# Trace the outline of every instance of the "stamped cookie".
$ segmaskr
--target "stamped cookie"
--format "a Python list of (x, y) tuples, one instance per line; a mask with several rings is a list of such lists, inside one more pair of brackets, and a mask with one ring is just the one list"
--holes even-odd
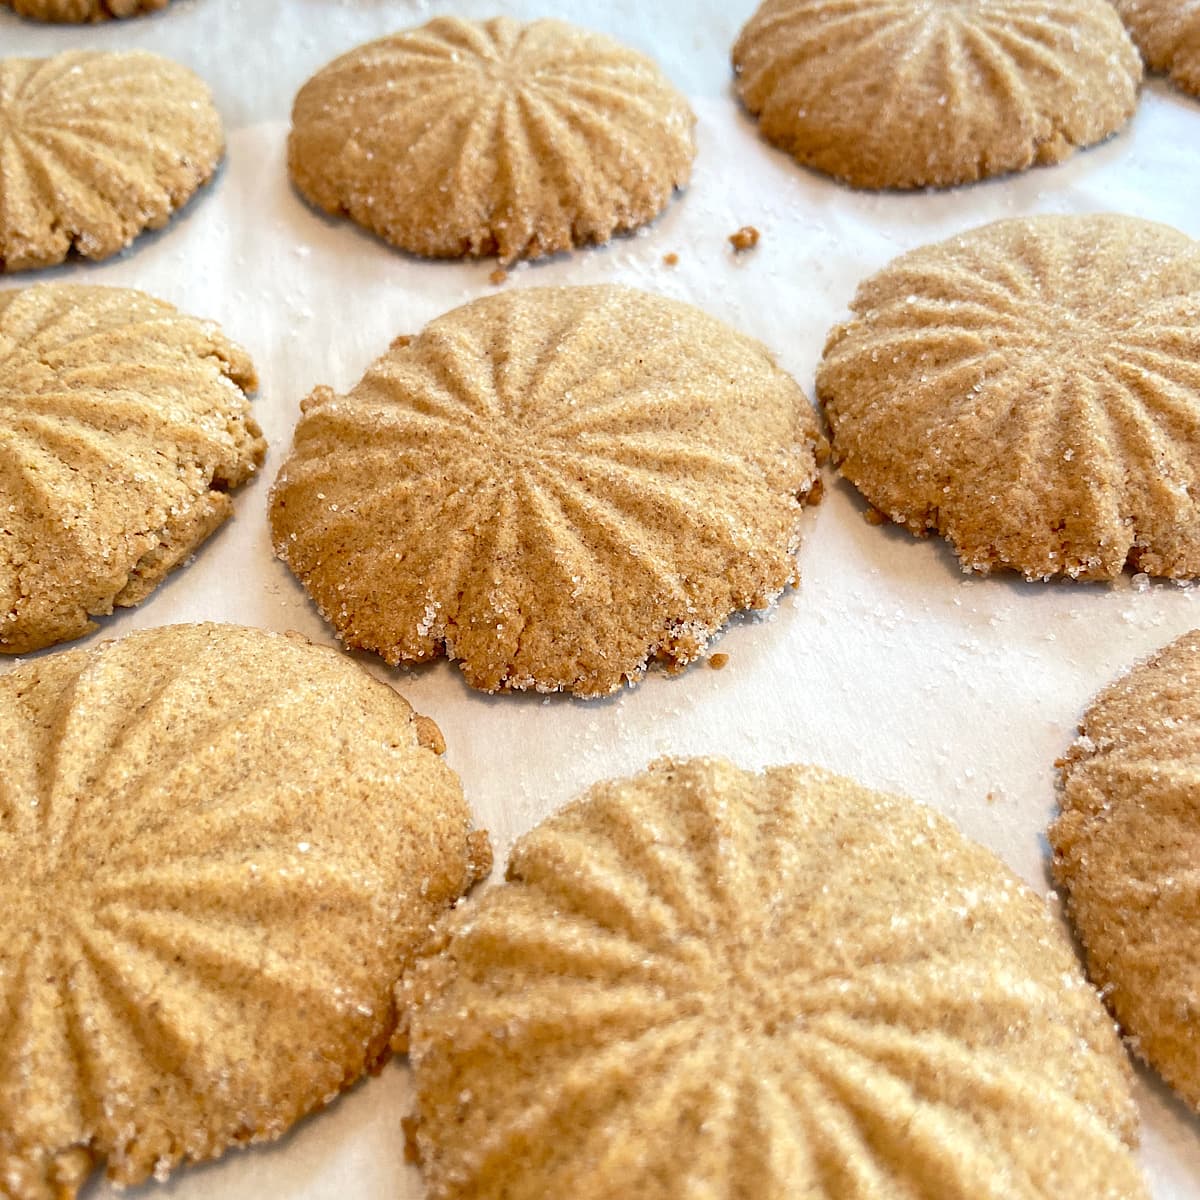
[(397, 1042), (410, 1049), (420, 1111), (415, 1135), (431, 1200), (609, 1200), (613, 1196), (841, 1200), (847, 1197), (969, 1196), (981, 1200), (1129, 1200), (1147, 1195), (1130, 1151), (1136, 1127), (1129, 1066), (1103, 1008), (1041, 900), (944, 818), (903, 798), (877, 794), (814, 767), (783, 767), (755, 776), (720, 760), (660, 761), (635, 779), (602, 784), (520, 840), (512, 852), (505, 883), (452, 914), (397, 994), (412, 1020)]
[(160, 228), (213, 174), (223, 155), (224, 137), (220, 119), (207, 86), (188, 69), (166, 58), (140, 51), (117, 53), (70, 51), (51, 58), (0, 58), (0, 271), (15, 271), (60, 264), (72, 251), (87, 259), (105, 259), (129, 245), (143, 230)]
[(434, 919), (488, 868), (486, 838), (473, 832), (457, 778), (429, 747), (441, 734), (398, 695), (337, 653), (297, 639), (227, 625), (165, 627), (32, 662), (0, 678), (0, 1002), (8, 1014), (0, 1044), (0, 1193), (22, 1200), (71, 1198), (96, 1165), (106, 1164), (110, 1179), (128, 1186), (243, 1144), (276, 1138), (382, 1060), (396, 1024), (393, 989)]
[(82, 23), (135, 16), (165, 8), (169, 0), (0, 0), (21, 16), (39, 21), (66, 23)]
[(584, 696), (601, 696), (639, 678), (651, 657), (687, 664), (736, 609), (765, 608), (798, 576), (795, 561), (803, 505), (817, 481), (817, 453), (824, 449), (813, 412), (800, 389), (761, 345), (690, 306), (626, 288), (607, 286), (515, 290), (473, 302), (434, 321), (416, 339), (400, 338), (346, 397), (320, 387), (305, 401), (292, 452), (273, 489), (269, 514), (276, 548), (347, 645), (374, 651), (393, 664), (446, 656), (459, 661), (470, 685), (487, 690), (566, 689)]
[(82, 635), (95, 627), (89, 618), (139, 602), (233, 512), (230, 491), (248, 480), (262, 460), (266, 449), (245, 394), (256, 386), (254, 369), (245, 351), (228, 340), (214, 324), (182, 315), (173, 306), (136, 291), (92, 286), (44, 285), (0, 292), (0, 653), (22, 653)]
[(430, 257), (497, 255), (502, 261), (543, 256), (608, 238), (651, 221), (688, 180), (695, 151), (689, 105), (651, 60), (601, 35), (550, 19), (521, 24), (505, 16), (482, 23), (442, 16), (423, 26), (363, 45), (331, 63), (305, 85), (294, 102), (288, 157), (292, 180), (311, 204), (336, 215), (344, 214), (404, 250)]
[(881, 0), (765, 0), (741, 33), (732, 53), (738, 93), (768, 140), (791, 153), (800, 162), (857, 187), (876, 189), (955, 185), (1065, 159), (1075, 149), (1100, 141), (1122, 128), (1134, 112), (1142, 71), (1141, 59), (1107, 0)]
[(1112, 0), (1150, 70), (1167, 73), (1177, 86), (1195, 96), (1200, 96), (1200, 6), (1180, 0)]
[(1196, 941), (1196, 920), (1200, 907), (1200, 808), (1200, 631), (1183, 636), (1102, 692), (1084, 715), (1079, 737), (1062, 763), (1061, 814), (1050, 830), (1055, 877), (1066, 892), (1069, 911), (1087, 954), (1088, 970), (1122, 1027), (1133, 1050), (1157, 1070), (1191, 1107), (1200, 1111), (1200, 949)]
[(948, 537), (967, 572), (1009, 567), (1032, 577), (1114, 578), (1127, 567), (1161, 577), (1190, 578), (1200, 574), (1200, 244), (1166, 226), (1112, 214), (1034, 217), (998, 222), (905, 254), (861, 285), (852, 305), (854, 319), (832, 330), (816, 380), (840, 470), (883, 515), (919, 534), (934, 531)]

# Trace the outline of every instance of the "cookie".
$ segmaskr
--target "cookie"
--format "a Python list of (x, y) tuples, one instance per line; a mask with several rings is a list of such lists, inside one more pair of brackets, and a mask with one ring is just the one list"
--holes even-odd
[(516, 843), (506, 882), (452, 914), (397, 993), (411, 1020), (397, 1044), (410, 1047), (419, 1107), (416, 1137), (431, 1200), (674, 1199), (966, 1196), (998, 1200), (1090, 1200), (1147, 1196), (1129, 1148), (1137, 1128), (1128, 1067), (1111, 1023), (1046, 909), (991, 853), (969, 842), (944, 818), (903, 798), (877, 794), (814, 767), (782, 767), (755, 776), (720, 760), (660, 761), (635, 779), (602, 784)]
[(626, 288), (603, 286), (515, 290), (481, 299), (436, 319), (417, 338), (400, 338), (346, 397), (320, 387), (305, 401), (293, 449), (273, 488), (269, 512), (275, 547), (347, 645), (377, 652), (391, 664), (457, 658), (470, 685), (486, 690), (567, 689), (585, 697), (606, 694), (640, 677), (651, 657), (687, 664), (736, 609), (766, 608), (795, 577), (803, 501), (814, 489), (821, 438), (804, 393), (759, 344), (690, 306)]
[(1043, 164), (1060, 162), (1076, 149), (1101, 141), (1125, 126), (1135, 108), (1143, 69), (1137, 52), (1107, 0), (1048, 0), (1035, 6), (1016, 0), (765, 0), (740, 34), (733, 51), (736, 90), (766, 139), (792, 154), (799, 162), (861, 189), (946, 187)]
[(1150, 70), (1166, 73), (1177, 86), (1200, 98), (1200, 12), (1195, 5), (1182, 3), (1177, 0), (1112, 0)]
[(998, 222), (903, 255), (860, 286), (852, 305), (855, 318), (831, 331), (817, 376), (817, 391), (830, 425), (834, 455), (841, 471), (881, 513), (918, 534), (934, 531), (948, 537), (967, 572), (1011, 567), (1032, 578), (1112, 579), (1127, 568), (1159, 576), (1191, 579), (1200, 569), (1200, 245), (1171, 228), (1121, 215), (1031, 217)]
[(399, 696), (336, 652), (297, 639), (232, 626), (198, 625), (153, 629), (89, 650), (64, 651), (0, 676), (0, 993), (8, 1016), (0, 1046), (0, 1190), (20, 1200), (71, 1198), (97, 1164), (119, 1185), (165, 1177), (177, 1164), (209, 1159), (236, 1145), (277, 1138), (307, 1112), (327, 1103), (385, 1057), (397, 1019), (392, 989), (437, 915), (487, 869), (486, 837), (472, 832), (458, 780), (430, 748), (441, 736)]
[(251, 476), (264, 457), (265, 445), (244, 393), (256, 386), (254, 369), (245, 351), (228, 340), (214, 324), (182, 315), (173, 306), (136, 291), (92, 286), (44, 285), (0, 292), (0, 609), (0, 653), (22, 653), (85, 634), (94, 627), (89, 617), (138, 603), (232, 513), (231, 492)]
[(505, 16), (481, 23), (443, 16), (425, 25), (366, 44), (337, 59), (305, 84), (295, 100), (288, 150), (289, 174), (302, 195), (317, 208), (350, 218), (405, 251), (432, 258), (496, 255), (504, 262), (542, 256), (610, 238), (652, 220), (688, 180), (695, 151), (689, 105), (651, 60), (601, 35), (550, 19), (521, 24)]
[(223, 126), (206, 85), (189, 70), (170, 60), (144, 52), (111, 53), (71, 51), (47, 59), (21, 58), (0, 59), (0, 271), (16, 271), (59, 264), (72, 252), (86, 259), (104, 259), (127, 247), (143, 230), (160, 228), (213, 174), (224, 152)]
[(0, 0), (19, 15), (30, 19), (49, 22), (70, 23), (94, 22), (114, 18), (130, 17), (165, 8), (169, 0)]
[(1066, 893), (1070, 915), (1086, 951), (1089, 972), (1122, 1027), (1133, 1050), (1157, 1070), (1188, 1104), (1200, 1112), (1200, 953), (1194, 937), (1200, 894), (1196, 870), (1200, 839), (1200, 631), (1183, 636), (1103, 691), (1084, 714), (1079, 736), (1061, 765), (1060, 815), (1049, 831), (1055, 877)]

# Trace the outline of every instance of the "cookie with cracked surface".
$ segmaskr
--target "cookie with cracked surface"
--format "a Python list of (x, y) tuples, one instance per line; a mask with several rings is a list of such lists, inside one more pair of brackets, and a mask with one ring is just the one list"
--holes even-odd
[(416, 338), (401, 338), (346, 397), (320, 387), (305, 401), (293, 449), (273, 488), (269, 511), (275, 546), (347, 645), (377, 652), (390, 663), (457, 658), (471, 686), (489, 690), (569, 690), (586, 697), (606, 694), (640, 677), (649, 658), (689, 663), (735, 610), (767, 607), (795, 577), (802, 507), (817, 480), (822, 441), (813, 411), (801, 390), (761, 345), (690, 306), (620, 286), (516, 290), (478, 300), (436, 319)]
[(547, 255), (607, 239), (652, 220), (688, 181), (695, 151), (691, 108), (652, 61), (608, 38), (549, 18), (523, 25), (505, 16), (481, 23), (443, 16), (420, 27), (366, 44), (335, 60), (305, 84), (295, 100), (288, 150), (289, 173), (302, 195), (321, 210), (348, 217), (406, 251), (429, 257), (497, 256), (504, 262)]
[(903, 255), (861, 285), (852, 304), (854, 319), (832, 330), (817, 377), (817, 390), (831, 428), (834, 455), (842, 472), (881, 513), (916, 533), (937, 532), (950, 539), (965, 571), (1013, 568), (1032, 578), (1112, 579), (1128, 568), (1159, 576), (1190, 578), (1200, 575), (1200, 244), (1166, 226), (1114, 214), (1033, 217), (997, 222)]
[(215, 324), (183, 315), (169, 304), (133, 290), (76, 285), (44, 285), (0, 292), (0, 653), (22, 653), (81, 636), (94, 628), (91, 617), (140, 602), (233, 512), (230, 492), (250, 478), (264, 457), (265, 445), (245, 394), (256, 386), (255, 371), (245, 351), (227, 339)]
[(1191, 631), (1105, 689), (1089, 707), (1080, 726), (1080, 735), (1061, 764), (1060, 815), (1049, 830), (1055, 877), (1066, 893), (1069, 912), (1087, 953), (1088, 970), (1123, 1029), (1134, 1052), (1154, 1067), (1192, 1108), (1200, 1110), (1200, 958), (1194, 933), (1200, 896), (1196, 867), (1200, 850), (1200, 816), (1195, 798), (1200, 794), (1200, 633)]
[(1099, 142), (1122, 128), (1134, 113), (1142, 71), (1141, 59), (1107, 0), (847, 0), (765, 0), (745, 27), (732, 50), (737, 92), (767, 139), (793, 155), (798, 161), (861, 189), (946, 187), (1064, 159), (1077, 148)]
[(17, 271), (59, 264), (72, 252), (89, 259), (104, 259), (127, 247), (143, 230), (160, 228), (214, 173), (225, 151), (222, 124), (207, 86), (188, 69), (168, 59), (141, 51), (114, 53), (71, 51), (49, 58), (0, 58), (0, 271)]
[(1174, 0), (1112, 0), (1151, 72), (1165, 72), (1176, 86), (1200, 98), (1200, 5)]
[(303, 1115), (329, 1102), (385, 1056), (397, 1020), (393, 989), (435, 918), (489, 867), (486, 837), (473, 832), (458, 779), (431, 749), (438, 731), (400, 696), (339, 654), (297, 638), (232, 626), (198, 625), (152, 629), (88, 650), (65, 651), (0, 676), (0, 1001), (8, 1015), (0, 1045), (0, 1192), (17, 1200), (65, 1200), (102, 1164), (117, 1184), (134, 1184), (243, 1144), (277, 1138)]
[(1137, 1128), (1128, 1064), (1107, 1015), (1045, 905), (988, 851), (967, 841), (946, 818), (900, 797), (881, 795), (813, 767), (784, 767), (753, 775), (720, 760), (660, 761), (634, 779), (603, 783), (517, 841), (504, 883), (451, 913), (398, 992), (410, 1022), (396, 1044), (410, 1048), (419, 1108), (416, 1136), (431, 1200), (541, 1200), (547, 1196), (741, 1199), (967, 1196), (990, 1200), (1131, 1200), (1148, 1196), (1130, 1149)]
[(84, 23), (101, 21), (113, 18), (125, 18), (161, 10), (167, 6), (169, 0), (1, 0), (19, 15), (34, 20), (57, 23)]

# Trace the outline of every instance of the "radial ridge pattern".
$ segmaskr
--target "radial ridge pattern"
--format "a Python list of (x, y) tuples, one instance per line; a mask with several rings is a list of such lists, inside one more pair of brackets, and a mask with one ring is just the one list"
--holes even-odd
[(533, 688), (602, 695), (639, 676), (651, 656), (689, 662), (735, 609), (765, 608), (794, 577), (802, 501), (816, 482), (819, 432), (804, 394), (761, 346), (691, 307), (629, 289), (604, 287), (518, 290), (477, 301), (437, 319), (416, 339), (400, 339), (347, 397), (319, 388), (305, 403), (292, 454), (272, 491), (271, 518), (276, 548), (348, 645), (374, 650), (391, 663), (457, 657), (471, 685), (489, 690)]
[(127, 247), (142, 230), (159, 228), (214, 172), (222, 156), (224, 143), (221, 122), (206, 85), (188, 69), (170, 60), (144, 52), (110, 53), (71, 51), (46, 59), (24, 58), (0, 59), (0, 270), (16, 271), (61, 263), (72, 251), (88, 259), (104, 259)]
[(1107, 0), (765, 0), (742, 32), (732, 52), (739, 93), (767, 139), (792, 153), (798, 161), (862, 188), (948, 186), (1063, 159), (1075, 149), (1101, 140), (1123, 127), (1134, 111), (1142, 71), (1140, 58)]
[(367, 44), (334, 61), (305, 85), (295, 101), (288, 165), (297, 187), (314, 205), (335, 214), (343, 213), (405, 250), (434, 258), (498, 254), (502, 260), (539, 256), (606, 239), (651, 220), (689, 178), (694, 151), (691, 109), (651, 61), (607, 38), (549, 19), (522, 25), (506, 17), (480, 23), (441, 17), (421, 27)]
[(603, 784), (516, 843), (506, 882), (446, 918), (436, 947), (400, 988), (420, 1104), (417, 1140), (432, 1200), (542, 1200), (546, 1197), (741, 1200), (948, 1197), (976, 1200), (1126, 1200), (1147, 1195), (1129, 1150), (1136, 1122), (1126, 1062), (1110, 1021), (1044, 906), (988, 852), (968, 842), (943, 818), (904, 799), (877, 795), (815, 768), (787, 767), (752, 776), (720, 761), (661, 762), (633, 780)]
[(140, 601), (233, 511), (229, 491), (243, 483), (261, 462), (266, 449), (244, 393), (257, 384), (249, 357), (213, 324), (181, 315), (170, 305), (139, 292), (97, 287), (47, 285), (0, 293), (0, 652), (20, 653), (81, 635), (93, 627), (88, 617)]
[(918, 533), (935, 530), (950, 539), (966, 571), (1010, 567), (1032, 577), (1113, 578), (1126, 568), (1183, 579), (1200, 575), (1200, 245), (1173, 229), (1120, 215), (1036, 217), (995, 223), (904, 255), (861, 285), (852, 306), (856, 319), (832, 330), (816, 380), (841, 470), (882, 514)]
[(439, 740), (430, 721), (416, 717), (403, 699), (332, 650), (253, 630), (209, 625), (154, 629), (93, 650), (62, 652), (0, 676), (0, 1013), (0, 1193), (15, 1200), (63, 1200), (74, 1195), (94, 1164), (106, 1162), (111, 1179), (129, 1185), (246, 1142), (276, 1138), (305, 1113), (330, 1101), (384, 1055), (396, 1021), (392, 988), (435, 915), (463, 892), (486, 862), (455, 776), (425, 744)]
[(1089, 971), (1123, 1028), (1134, 1051), (1155, 1067), (1194, 1109), (1200, 1110), (1200, 961), (1195, 935), (1200, 908), (1200, 809), (1200, 633), (1192, 631), (1103, 691), (1085, 714), (1078, 739), (1062, 765), (1061, 815), (1050, 831), (1055, 873), (1068, 895), (1069, 910), (1087, 952)]

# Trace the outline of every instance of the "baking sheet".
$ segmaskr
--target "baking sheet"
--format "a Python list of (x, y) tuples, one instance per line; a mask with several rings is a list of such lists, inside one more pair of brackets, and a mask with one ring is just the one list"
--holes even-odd
[[(229, 157), (217, 181), (168, 227), (109, 264), (69, 267), (35, 276), (142, 288), (220, 323), (252, 352), (263, 382), (256, 409), (272, 447), (261, 478), (237, 496), (236, 517), (140, 608), (103, 621), (102, 637), (181, 620), (229, 620), (333, 640), (289, 573), (271, 558), (265, 513), (267, 488), (285, 455), (302, 397), (319, 382), (347, 389), (396, 334), (415, 331), (440, 312), (490, 291), (491, 264), (425, 263), (394, 252), (351, 225), (318, 217), (290, 191), (283, 162), (287, 110), (296, 87), (329, 57), (361, 40), (441, 13), (559, 15), (612, 33), (654, 54), (691, 97), (700, 121), (694, 184), (653, 227), (606, 247), (515, 269), (505, 287), (619, 281), (685, 299), (765, 341), (809, 392), (827, 329), (844, 315), (857, 282), (903, 250), (995, 218), (1033, 212), (1119, 210), (1167, 222), (1200, 237), (1194, 182), (1200, 175), (1200, 104), (1151, 81), (1132, 126), (1119, 137), (1056, 167), (940, 194), (859, 195), (803, 170), (761, 142), (730, 96), (726, 51), (754, 3), (670, 0), (659, 3), (427, 3), (379, 0), (177, 0), (163, 15), (86, 30), (38, 27), (0, 13), (0, 52), (41, 54), (78, 45), (151, 48), (184, 60), (211, 82), (230, 129)], [(965, 578), (944, 546), (866, 524), (858, 495), (828, 474), (826, 502), (808, 514), (800, 584), (768, 617), (737, 619), (714, 647), (731, 656), (721, 673), (698, 664), (676, 678), (653, 672), (641, 686), (599, 703), (544, 696), (487, 697), (470, 690), (448, 663), (397, 673), (359, 657), (441, 725), (479, 822), (491, 830), (501, 864), (512, 839), (597, 779), (635, 771), (660, 754), (722, 753), (747, 766), (808, 760), (935, 805), (999, 854), (1039, 891), (1047, 891), (1044, 830), (1053, 809), (1053, 760), (1066, 749), (1087, 699), (1117, 672), (1200, 621), (1197, 588), (1124, 579), (1114, 586)], [(277, 1143), (178, 1174), (172, 1183), (124, 1194), (216, 1200), (268, 1195), (285, 1200), (420, 1198), (420, 1175), (402, 1162), (400, 1120), (412, 1103), (407, 1070), (398, 1062)], [(1200, 1196), (1200, 1125), (1146, 1072), (1139, 1073), (1145, 1165), (1157, 1200)], [(746, 223), (763, 233), (758, 250), (735, 257), (725, 238)], [(116, 1191), (95, 1182), (88, 1200), (110, 1200)]]

